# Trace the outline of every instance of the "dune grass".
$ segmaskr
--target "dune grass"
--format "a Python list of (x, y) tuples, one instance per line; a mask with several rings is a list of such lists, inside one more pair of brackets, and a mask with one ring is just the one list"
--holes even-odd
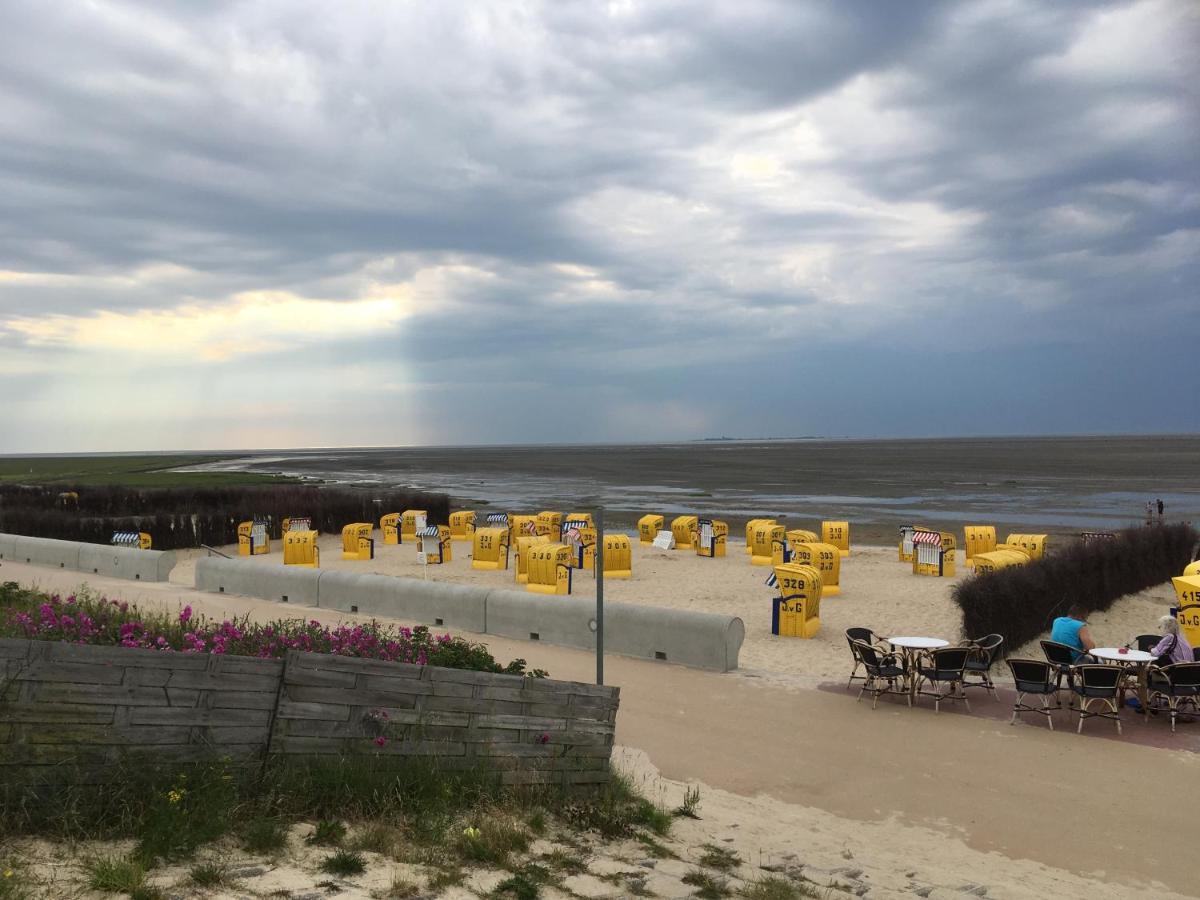
[[(88, 866), (88, 885), (95, 890), (146, 897), (159, 893), (146, 883), (147, 873), (166, 863), (191, 863), (186, 880), (199, 888), (228, 884), (228, 869), (209, 847), (227, 837), (254, 855), (275, 856), (288, 850), (290, 825), (300, 822), (315, 823), (311, 844), (330, 848), (319, 867), (329, 876), (343, 878), (359, 875), (372, 864), (364, 850), (435, 869), (428, 890), (463, 882), (468, 866), (482, 865), (510, 872), (495, 896), (535, 898), (544, 887), (586, 870), (586, 865), (564, 853), (531, 857), (529, 850), (538, 832), (529, 823), (568, 842), (589, 831), (607, 839), (630, 837), (650, 841), (669, 830), (671, 815), (642, 798), (629, 783), (614, 773), (612, 782), (589, 796), (568, 795), (551, 788), (506, 788), (486, 771), (440, 770), (435, 761), (355, 758), (276, 761), (241, 765), (227, 760), (162, 769), (144, 761), (116, 772), (106, 785), (71, 784), (65, 777), (51, 789), (0, 782), (0, 840), (34, 835), (63, 840), (134, 840), (134, 850), (126, 856), (96, 858)], [(23, 900), (22, 881), (13, 877), (0, 900)]]

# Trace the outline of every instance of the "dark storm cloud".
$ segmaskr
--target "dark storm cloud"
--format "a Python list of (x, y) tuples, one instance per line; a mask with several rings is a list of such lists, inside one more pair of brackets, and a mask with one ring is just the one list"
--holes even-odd
[[(407, 316), (395, 327), (245, 344), (238, 365), (273, 372), (293, 339), (319, 372), (360, 365), (399, 385), (438, 385), (450, 398), (438, 421), (477, 417), (473, 391), (496, 381), (539, 384), (538, 397), (560, 389), (607, 392), (614, 423), (644, 414), (655, 437), (654, 402), (677, 430), (772, 414), (709, 386), (706, 416), (691, 416), (702, 371), (734, 378), (765, 356), (789, 393), (841, 359), (860, 360), (884, 347), (910, 347), (912, 365), (951, 366), (947, 348), (994, 352), (1017, 367), (1038, 347), (1081, 347), (1076, 369), (1118, 337), (1200, 339), (1195, 303), (1200, 251), (1194, 6), (1183, 2), (866, 4), (773, 2), (681, 3), (419, 4), (8, 4), (0, 37), (0, 303), (0, 381), (55, 369), (95, 313), (223, 308), (268, 291), (317, 300), (399, 297)], [(890, 381), (878, 367), (835, 383), (850, 408)], [(124, 355), (105, 366), (174, 366), (183, 380), (201, 363)], [(1061, 418), (1044, 412), (1024, 423), (1015, 410), (1007, 430), (1052, 430)], [(862, 434), (883, 428), (879, 415), (863, 413)]]

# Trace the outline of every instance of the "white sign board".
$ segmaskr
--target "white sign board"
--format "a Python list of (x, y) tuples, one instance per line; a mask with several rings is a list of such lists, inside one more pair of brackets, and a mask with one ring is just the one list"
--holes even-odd
[(665, 550), (671, 550), (675, 548), (675, 541), (673, 531), (660, 530), (652, 543), (654, 547)]

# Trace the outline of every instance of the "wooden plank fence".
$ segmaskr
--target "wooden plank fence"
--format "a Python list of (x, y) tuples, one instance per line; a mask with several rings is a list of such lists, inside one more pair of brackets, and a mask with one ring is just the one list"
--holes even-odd
[(495, 770), (505, 784), (555, 784), (570, 788), (607, 782), (619, 697), (619, 688), (291, 651), (284, 660), (0, 639), (0, 777), (32, 774), (53, 782), (55, 772), (103, 771), (139, 751), (161, 762), (189, 761), (214, 756), (257, 760), (269, 755), (317, 756), (335, 754), (430, 758), (443, 768)]

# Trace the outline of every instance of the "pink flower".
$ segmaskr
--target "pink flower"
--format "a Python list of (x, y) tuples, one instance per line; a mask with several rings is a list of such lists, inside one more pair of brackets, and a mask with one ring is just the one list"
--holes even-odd
[(190, 605), (186, 605), (180, 613), (179, 618), (181, 624), (187, 623), (192, 617), (192, 609)]
[(540, 744), (544, 745), (550, 743), (550, 735), (547, 733), (542, 733), (537, 740)]
[(387, 739), (384, 735), (380, 735), (374, 739), (375, 745), (381, 748), (385, 747), (387, 743)]

